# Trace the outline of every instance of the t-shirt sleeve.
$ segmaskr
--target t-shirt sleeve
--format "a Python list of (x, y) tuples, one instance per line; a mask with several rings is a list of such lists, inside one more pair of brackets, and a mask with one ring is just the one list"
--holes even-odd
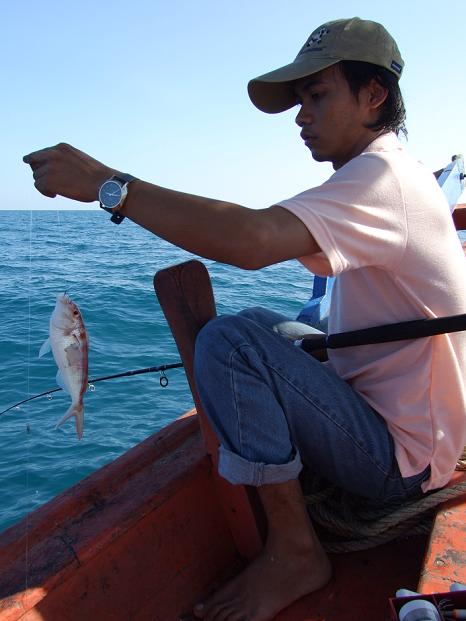
[(379, 154), (369, 152), (352, 159), (322, 185), (305, 191), (287, 200), (276, 203), (293, 213), (304, 223), (319, 245), (322, 252), (298, 258), (311, 272), (324, 276), (336, 275), (348, 270), (371, 266), (394, 268), (401, 259), (406, 245), (407, 231), (405, 208), (400, 185), (388, 161)]

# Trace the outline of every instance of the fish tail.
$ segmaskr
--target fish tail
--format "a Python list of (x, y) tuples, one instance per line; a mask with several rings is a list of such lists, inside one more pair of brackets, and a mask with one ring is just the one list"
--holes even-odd
[(83, 434), (84, 414), (84, 408), (81, 402), (72, 403), (70, 407), (62, 418), (61, 418), (56, 425), (56, 429), (64, 423), (65, 421), (74, 416), (76, 417), (76, 428), (78, 439), (81, 439)]

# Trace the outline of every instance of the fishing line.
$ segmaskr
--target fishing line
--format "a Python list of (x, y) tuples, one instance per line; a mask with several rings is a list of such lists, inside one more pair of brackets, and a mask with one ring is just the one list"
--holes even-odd
[[(30, 395), (30, 373), (31, 351), (31, 299), (32, 277), (32, 245), (33, 213), (30, 209), (29, 240), (29, 272), (28, 295), (28, 337), (27, 360), (27, 394)], [(28, 436), (26, 440), (26, 497), (29, 498), (29, 477), (30, 455), (30, 449), (31, 439), (29, 434), (30, 428), (28, 418), (26, 424), (26, 432)], [(26, 518), (26, 534), (25, 567), (25, 589), (28, 590), (29, 562), (29, 511), (27, 511)]]
[[(32, 295), (32, 245), (33, 223), (33, 209), (30, 210), (29, 235), (29, 271), (28, 294), (28, 335), (27, 358), (27, 394), (30, 395), (31, 363), (31, 331), (32, 303), (31, 299)], [(26, 422), (26, 466), (25, 470), (26, 480), (26, 496), (32, 506), (32, 501), (30, 498), (30, 481), (29, 474), (31, 459), (31, 438), (30, 431), (31, 431), (29, 419)], [(26, 514), (26, 531), (25, 554), (25, 589), (28, 589), (29, 581), (29, 517), (30, 511), (28, 510)], [(62, 247), (61, 234), (61, 225), (59, 213), (57, 209), (58, 234), (60, 241), (58, 246)], [(29, 397), (28, 401), (33, 398)], [(56, 250), (59, 252), (60, 248)]]
[[(120, 378), (155, 372), (161, 372), (160, 383), (161, 387), (165, 388), (168, 384), (168, 379), (164, 371), (183, 367), (183, 363), (179, 362), (178, 363), (166, 364), (158, 366), (139, 369), (123, 372), (116, 374), (88, 380), (88, 390), (92, 391), (93, 384), (103, 381)], [(53, 393), (64, 390), (61, 388), (56, 388), (27, 398), (15, 404), (0, 412), (0, 416), (13, 409), (18, 407), (23, 404), (35, 399), (53, 394)]]
[(30, 362), (31, 340), (31, 292), (32, 270), (32, 224), (33, 220), (32, 209), (30, 212), (29, 235), (29, 271), (28, 294), (28, 337), (27, 360), (27, 394), (30, 395)]
[[(62, 232), (62, 225), (60, 217), (60, 211), (58, 208), (56, 211), (57, 218), (57, 222), (58, 238), (59, 242), (56, 254), (57, 254), (57, 261), (63, 265), (66, 263), (63, 243)], [(64, 292), (70, 290), (66, 285), (66, 281), (67, 279), (65, 274), (63, 277), (63, 279), (65, 286), (63, 289)], [(61, 252), (63, 255), (61, 262), (60, 260), (60, 256)]]

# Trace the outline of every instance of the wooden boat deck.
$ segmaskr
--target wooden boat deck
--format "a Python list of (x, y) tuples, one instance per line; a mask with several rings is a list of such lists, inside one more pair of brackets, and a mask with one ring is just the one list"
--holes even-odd
[[(242, 568), (242, 564), (213, 484), (213, 468), (203, 446), (197, 415), (191, 412), (48, 503), (0, 536), (0, 621), (95, 621), (174, 621), (215, 586)], [(278, 615), (275, 621), (355, 621), (364, 618), (379, 621), (389, 620), (388, 600), (400, 586), (416, 590), (420, 574), (422, 589), (443, 590), (450, 579), (466, 582), (466, 539), (463, 535), (466, 522), (466, 501), (452, 503), (439, 513), (439, 529), (429, 545), (424, 537), (414, 537), (367, 551), (333, 556), (334, 576), (327, 587), (299, 601)], [(443, 540), (451, 530), (450, 549)], [(427, 546), (427, 564), (423, 564), (423, 555)], [(448, 567), (448, 557), (455, 563)]]

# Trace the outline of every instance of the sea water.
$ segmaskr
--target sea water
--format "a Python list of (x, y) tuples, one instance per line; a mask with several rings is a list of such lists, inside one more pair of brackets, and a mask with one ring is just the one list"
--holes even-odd
[[(191, 259), (193, 255), (174, 247), (127, 220), (116, 227), (101, 210), (71, 211), (0, 211), (0, 411), (26, 398), (55, 388), (56, 365), (51, 355), (38, 359), (38, 352), (48, 333), (50, 316), (58, 293), (66, 291), (81, 310), (90, 341), (89, 377), (94, 378), (146, 367), (179, 362), (179, 355), (153, 290), (153, 277), (158, 270)], [(182, 369), (167, 372), (168, 387), (160, 387), (160, 374), (148, 374), (96, 383), (94, 391), (85, 394), (84, 437), (78, 442), (73, 418), (56, 431), (55, 426), (68, 407), (71, 398), (61, 391), (29, 402), (0, 416), (0, 531), (17, 521), (28, 513), (175, 419), (193, 406), (192, 398)], [(260, 305), (294, 318), (309, 297), (312, 289), (312, 275), (295, 260), (252, 272), (204, 260), (211, 276), (219, 314), (233, 313), (245, 308)]]

